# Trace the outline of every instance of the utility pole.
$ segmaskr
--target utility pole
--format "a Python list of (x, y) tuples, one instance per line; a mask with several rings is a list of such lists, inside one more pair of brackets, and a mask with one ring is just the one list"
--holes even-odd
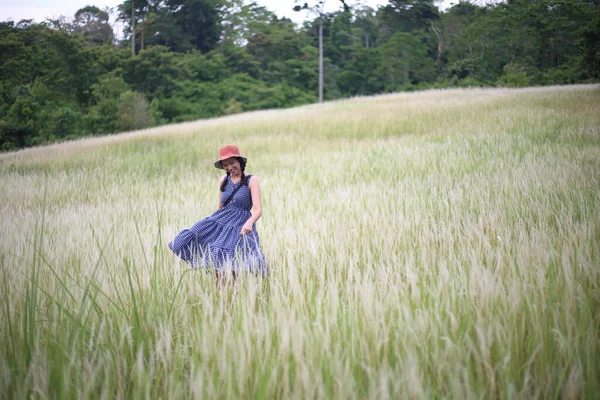
[[(296, 11), (308, 10), (314, 13), (318, 14), (319, 22), (318, 32), (319, 52), (319, 103), (323, 102), (324, 75), (323, 54), (323, 24), (324, 8), (326, 0), (318, 0), (313, 6), (309, 6), (306, 2), (303, 6), (297, 5), (292, 9)], [(347, 11), (350, 9), (346, 3), (346, 0), (339, 0), (342, 5), (344, 6), (344, 10)], [(298, 4), (299, 0), (295, 0), (295, 3)]]
[[(323, 103), (323, 88), (324, 84), (323, 79), (323, 73), (324, 69), (323, 64), (323, 17), (325, 13), (325, 0), (318, 0), (314, 6), (309, 6), (308, 3), (304, 3), (302, 6), (298, 5), (294, 7), (294, 11), (308, 10), (319, 15), (319, 103)], [(344, 7), (345, 12), (351, 10), (346, 3), (346, 0), (339, 0)], [(294, 0), (297, 5), (300, 0)]]
[[(319, 79), (318, 77), (319, 84), (318, 93), (319, 99), (319, 103), (323, 102), (324, 71), (323, 60), (323, 20), (325, 0), (318, 0), (314, 6), (311, 7), (310, 8), (306, 2), (303, 6), (295, 6), (294, 11), (308, 10), (314, 13), (318, 14), (319, 22), (318, 32), (319, 54)], [(345, 0), (339, 0), (345, 5)], [(295, 0), (296, 3), (300, 0)]]
[(135, 24), (134, 5), (134, 0), (131, 0), (131, 16), (132, 42), (132, 56), (135, 56)]
[[(319, 13), (319, 103), (323, 103), (323, 98), (324, 74), (323, 69), (324, 71), (323, 60), (323, 15), (322, 10)], [(325, 1), (323, 0), (323, 5)]]

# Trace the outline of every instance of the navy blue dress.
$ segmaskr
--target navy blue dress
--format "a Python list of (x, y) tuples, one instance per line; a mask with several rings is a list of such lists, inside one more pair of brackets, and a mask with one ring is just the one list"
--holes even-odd
[[(235, 271), (244, 270), (258, 273), (264, 276), (268, 275), (268, 269), (255, 225), (253, 225), (252, 232), (246, 235), (240, 235), (241, 228), (251, 216), (250, 211), (253, 205), (249, 187), (240, 181), (234, 184), (228, 175), (225, 191), (221, 193), (221, 203), (225, 202), (237, 186), (242, 185), (228, 204), (211, 215), (199, 221), (190, 228), (182, 230), (169, 244), (170, 249), (178, 256), (187, 262), (193, 267), (203, 266), (220, 271), (230, 270)], [(246, 175), (246, 180), (249, 185), (252, 175)]]

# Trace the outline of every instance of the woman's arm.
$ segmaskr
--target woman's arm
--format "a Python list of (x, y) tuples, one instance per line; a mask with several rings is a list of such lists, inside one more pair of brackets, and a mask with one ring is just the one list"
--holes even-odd
[(227, 176), (224, 176), (220, 178), (219, 185), (219, 195), (217, 211), (218, 210), (222, 208), (222, 193), (220, 189), (222, 183), (226, 177)]
[(251, 216), (246, 222), (242, 228), (240, 234), (244, 235), (251, 232), (253, 224), (262, 216), (262, 207), (260, 187), (257, 177), (253, 175), (249, 183), (249, 188), (251, 195), (253, 206), (251, 212)]

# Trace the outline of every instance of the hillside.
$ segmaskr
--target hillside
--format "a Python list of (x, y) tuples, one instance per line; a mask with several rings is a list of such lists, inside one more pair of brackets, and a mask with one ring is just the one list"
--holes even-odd
[[(465, 89), (417, 92), (358, 98), (284, 110), (253, 112), (0, 154), (0, 274), (2, 305), (0, 322), (0, 392), (17, 399), (36, 393), (51, 398), (441, 398), (590, 398), (600, 391), (600, 297), (600, 85), (580, 85), (515, 89)], [(213, 273), (191, 270), (166, 247), (176, 233), (215, 211), (221, 172), (212, 166), (221, 145), (234, 142), (248, 159), (248, 171), (260, 179), (264, 212), (257, 227), (270, 268), (269, 279), (243, 275), (234, 287), (217, 288)]]

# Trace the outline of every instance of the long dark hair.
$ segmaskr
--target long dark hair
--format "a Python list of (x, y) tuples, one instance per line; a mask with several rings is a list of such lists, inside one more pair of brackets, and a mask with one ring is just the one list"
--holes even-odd
[[(240, 167), (242, 172), (241, 181), (243, 185), (247, 185), (247, 182), (246, 177), (244, 172), (245, 170), (246, 165), (246, 161), (240, 157), (235, 157), (239, 162), (240, 163)], [(224, 193), (227, 183), (230, 173), (228, 172), (227, 171), (227, 176), (223, 181), (221, 184), (220, 191)]]

